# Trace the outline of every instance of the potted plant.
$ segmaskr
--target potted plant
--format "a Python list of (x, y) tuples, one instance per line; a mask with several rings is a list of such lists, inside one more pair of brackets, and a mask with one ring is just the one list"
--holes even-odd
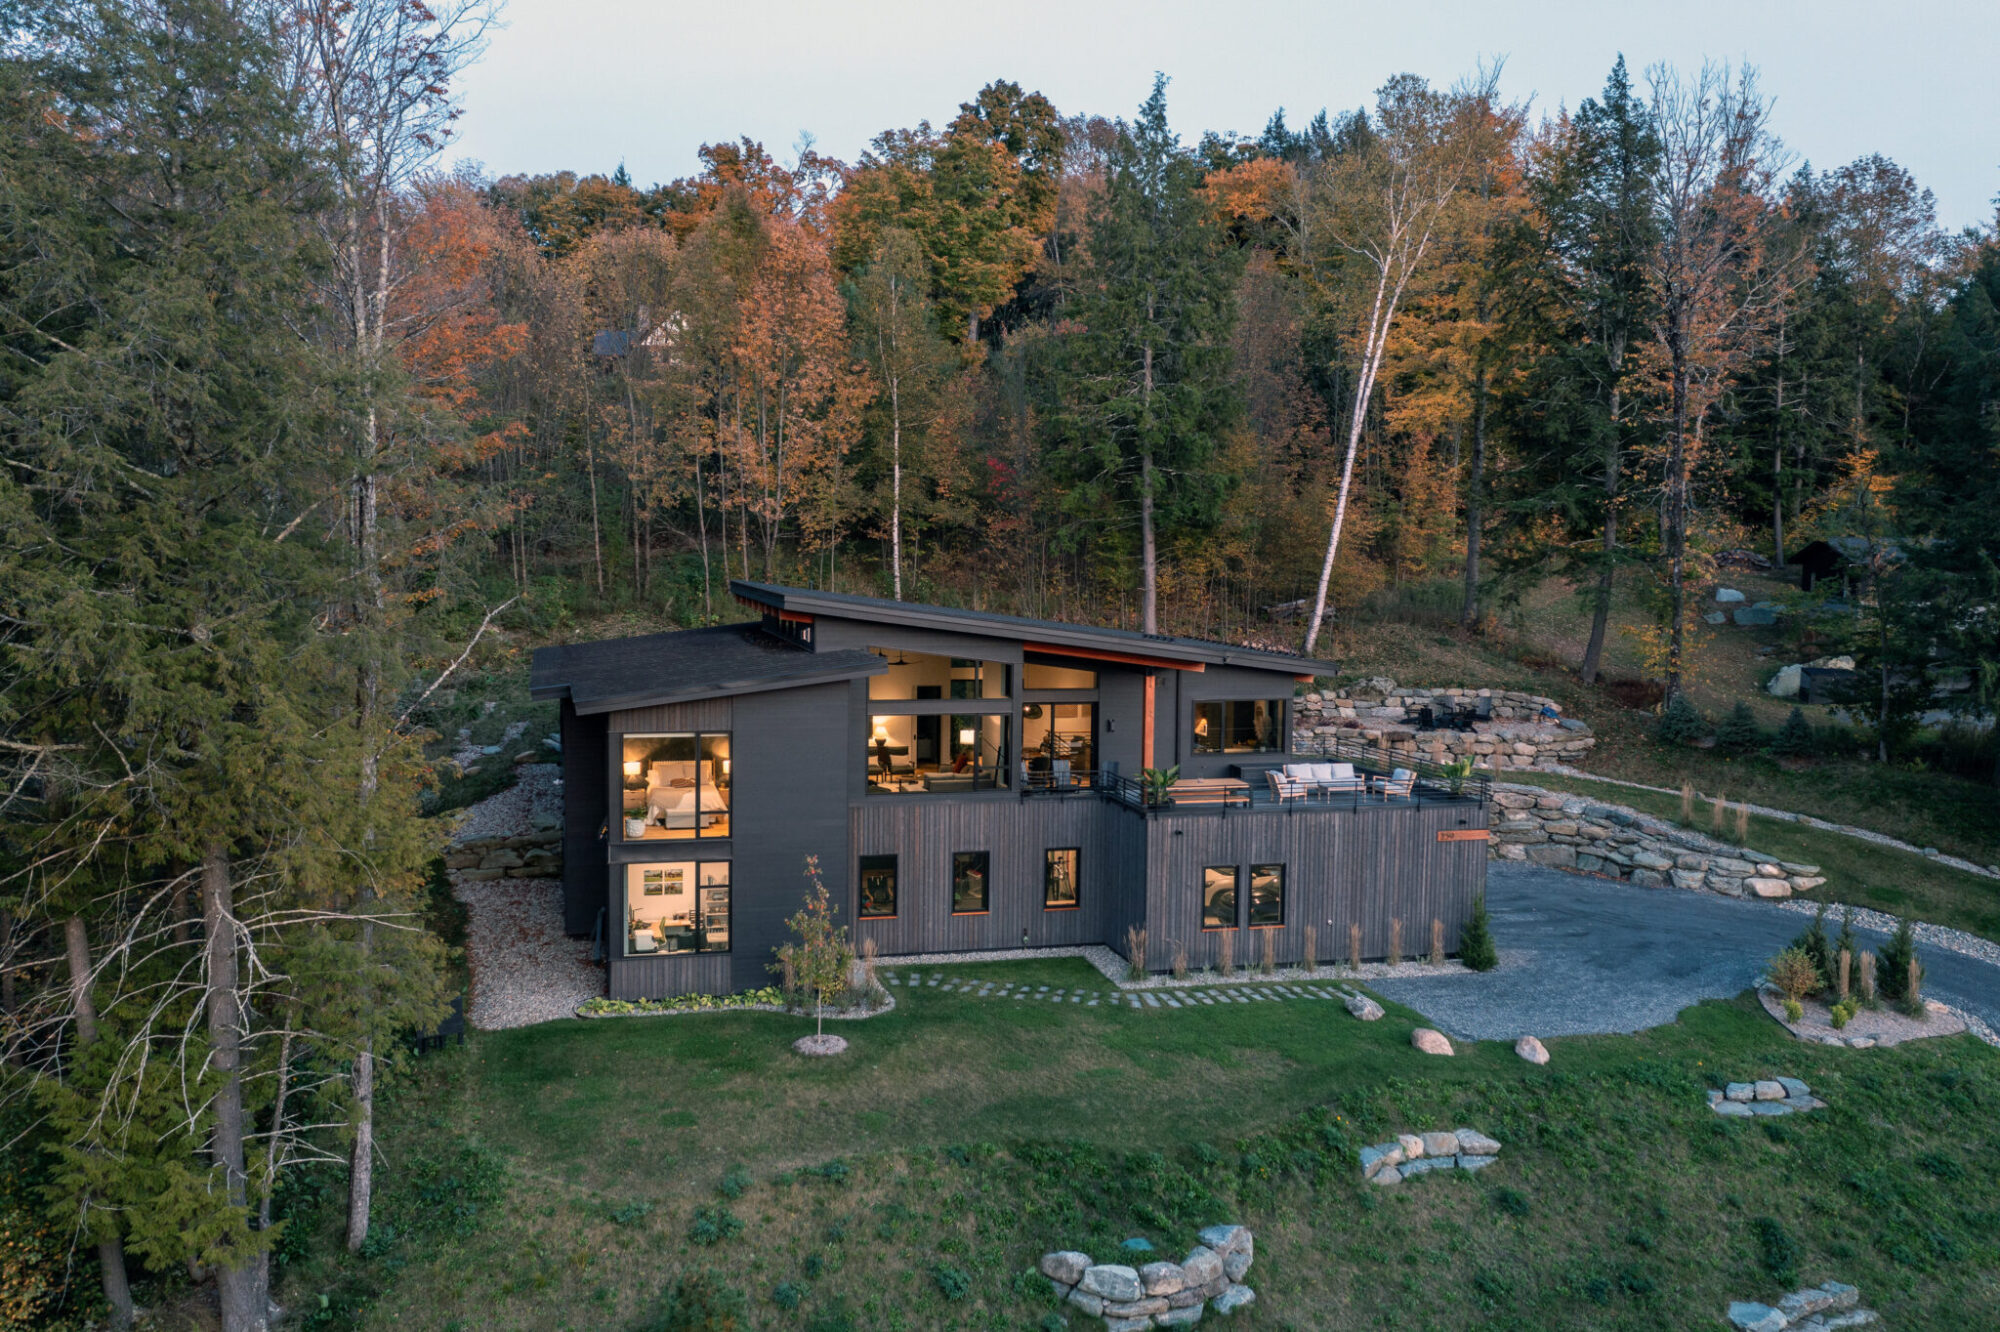
[(1160, 806), (1169, 803), (1168, 792), (1179, 779), (1179, 764), (1166, 769), (1146, 768), (1141, 770), (1140, 776), (1147, 806)]
[(629, 807), (624, 810), (624, 836), (628, 839), (638, 839), (644, 836), (646, 824), (646, 808), (642, 806)]
[(1442, 766), (1442, 772), (1448, 781), (1451, 792), (1454, 796), (1462, 795), (1465, 784), (1473, 769), (1474, 759), (1472, 755), (1468, 754)]

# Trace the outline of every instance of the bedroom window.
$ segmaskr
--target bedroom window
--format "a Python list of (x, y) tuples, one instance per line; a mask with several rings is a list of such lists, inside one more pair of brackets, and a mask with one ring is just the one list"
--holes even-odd
[(625, 734), (621, 754), (622, 809), (619, 824), (624, 842), (721, 838), (730, 836), (731, 745), (727, 733)]

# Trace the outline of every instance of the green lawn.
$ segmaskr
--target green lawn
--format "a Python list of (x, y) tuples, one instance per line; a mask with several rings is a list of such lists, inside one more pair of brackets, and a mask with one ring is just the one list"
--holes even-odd
[[(1235, 1218), (1256, 1228), (1258, 1304), (1236, 1321), (1243, 1328), (1645, 1328), (1708, 1326), (1730, 1297), (1778, 1295), (1787, 1281), (1850, 1280), (1900, 1329), (1970, 1326), (2000, 1303), (2000, 1054), (1962, 1036), (1867, 1053), (1797, 1045), (1747, 1001), (1703, 1005), (1642, 1036), (1554, 1040), (1550, 1067), (1526, 1066), (1502, 1044), (1472, 1044), (1447, 1061), (1408, 1048), (1415, 1015), (1395, 1007), (1371, 1025), (1321, 1001), (1137, 1012), (919, 992), (889, 1016), (840, 1027), (854, 1045), (842, 1059), (809, 1062), (787, 1048), (810, 1023), (769, 1013), (573, 1022), (474, 1036), (468, 1048), (428, 1057), (385, 1101), (382, 1228), (366, 1260), (332, 1259), (321, 1243), (285, 1268), (284, 1299), (321, 1326), (516, 1328), (1022, 1329), (1059, 1326), (1029, 1269), (1044, 1249), (1075, 1246), (1104, 1256), (1124, 1236), (1143, 1234), (1177, 1255), (1199, 1225)], [(1353, 1152), (1397, 1130), (1463, 1125), (1488, 1130), (1508, 1144), (1499, 1165), (1477, 1177), (1428, 1177), (1387, 1192), (1360, 1183)], [(1779, 1072), (1805, 1077), (1832, 1105), (1826, 1113), (1770, 1123), (1718, 1120), (1702, 1104), (1706, 1085)], [(1035, 984), (1111, 988), (1079, 961), (954, 967)], [(735, 1324), (693, 1317), (703, 1294), (744, 1303)], [(295, 1212), (302, 1233), (333, 1227), (338, 1196)]]
[[(1748, 846), (1788, 861), (1818, 864), (1830, 880), (1812, 899), (1855, 904), (1967, 931), (1989, 939), (2000, 940), (2000, 882), (1952, 869), (1918, 855), (1785, 821), (1752, 816)], [(1680, 819), (1680, 797), (1543, 772), (1508, 774), (1508, 780), (1552, 790), (1579, 793), (1672, 820)], [(1713, 836), (1710, 804), (1699, 802), (1696, 813), (1696, 828)], [(1724, 835), (1733, 838), (1733, 815)]]

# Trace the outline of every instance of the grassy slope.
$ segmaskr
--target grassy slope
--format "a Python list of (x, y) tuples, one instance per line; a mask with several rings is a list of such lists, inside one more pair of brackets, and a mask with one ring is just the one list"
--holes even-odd
[[(1351, 676), (1388, 675), (1404, 683), (1423, 685), (1482, 683), (1546, 693), (1592, 725), (1598, 741), (1585, 766), (1603, 775), (1677, 789), (1685, 779), (1702, 792), (1792, 810), (1867, 828), (1987, 864), (2000, 863), (2000, 795), (1991, 784), (1894, 765), (1843, 760), (1785, 764), (1760, 756), (1735, 757), (1713, 751), (1660, 745), (1651, 739), (1652, 714), (1625, 708), (1603, 690), (1582, 687), (1572, 673), (1587, 629), (1580, 602), (1553, 584), (1527, 595), (1491, 636), (1468, 635), (1427, 622), (1353, 622), (1343, 628), (1333, 651)], [(1761, 658), (1756, 649), (1781, 642), (1780, 630), (1732, 627), (1706, 631), (1696, 644), (1693, 694), (1705, 714), (1717, 718), (1739, 699), (1749, 702), (1767, 729), (1779, 725), (1790, 706), (1761, 692), (1762, 679), (1789, 651)], [(1857, 858), (1856, 867), (1883, 878), (1864, 890), (1892, 894), (1907, 872), (1928, 873), (1921, 860), (1885, 853)], [(1973, 878), (1962, 886), (1981, 902), (1942, 923), (1966, 925), (1968, 915), (1991, 921), (2000, 911), (2000, 887)], [(1614, 632), (1607, 646), (1607, 670), (1613, 677), (1638, 675), (1636, 648), (1631, 637)], [(1733, 582), (1754, 599), (1773, 594), (1781, 586), (1766, 579)], [(1613, 625), (1638, 623), (1641, 608), (1621, 600)], [(1802, 858), (1832, 862), (1843, 854), (1836, 849)], [(1940, 899), (1961, 895), (1952, 889), (1939, 891)]]
[[(1131, 1013), (922, 993), (891, 1016), (843, 1028), (854, 1049), (839, 1061), (802, 1061), (786, 1048), (807, 1022), (758, 1014), (560, 1024), (475, 1037), (469, 1050), (433, 1058), (390, 1108), (392, 1151), (435, 1152), (461, 1134), (474, 1145), (463, 1157), (504, 1161), (507, 1181), (479, 1226), (388, 1249), (343, 1278), (389, 1281), (369, 1326), (569, 1328), (641, 1326), (666, 1286), (695, 1272), (716, 1272), (750, 1299), (746, 1328), (1033, 1328), (1047, 1309), (1028, 1271), (1040, 1251), (1069, 1245), (1102, 1255), (1133, 1233), (1177, 1253), (1197, 1226), (1230, 1217), (1257, 1228), (1259, 1302), (1240, 1323), (1247, 1328), (1645, 1328), (1704, 1325), (1732, 1297), (1777, 1295), (1756, 1220), (1771, 1217), (1796, 1249), (1796, 1279), (1855, 1281), (1898, 1329), (1964, 1326), (1967, 1314), (2000, 1305), (2000, 1153), (1991, 1111), (2000, 1101), (2000, 1054), (1962, 1037), (1867, 1053), (1797, 1045), (1746, 1001), (1704, 1005), (1641, 1037), (1554, 1040), (1552, 1066), (1535, 1070), (1492, 1043), (1437, 1061), (1409, 1050), (1410, 1012), (1362, 1025), (1328, 1002)], [(1500, 1165), (1480, 1177), (1431, 1177), (1389, 1193), (1359, 1183), (1352, 1151), (1399, 1129), (1476, 1125), (1508, 1143)], [(1832, 1104), (1828, 1112), (1774, 1126), (1718, 1119), (1703, 1108), (1704, 1086), (1778, 1072), (1806, 1077)], [(963, 968), (1068, 986), (1101, 984), (1078, 962)], [(741, 1233), (709, 1248), (687, 1241), (695, 1208), (721, 1204), (744, 1224)], [(303, 1305), (343, 1279), (323, 1256), (295, 1269), (287, 1293)], [(940, 1263), (970, 1278), (963, 1299), (942, 1296)], [(717, 1185), (742, 1166), (745, 1192), (725, 1202)], [(796, 1312), (773, 1301), (786, 1281), (804, 1296)], [(448, 1189), (428, 1209), (451, 1211)]]

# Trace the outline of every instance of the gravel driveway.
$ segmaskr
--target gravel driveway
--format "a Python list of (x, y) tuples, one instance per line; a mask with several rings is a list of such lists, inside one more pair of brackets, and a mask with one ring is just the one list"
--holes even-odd
[[(1427, 1016), (1448, 1034), (1469, 1040), (1632, 1032), (1672, 1021), (1680, 1010), (1703, 999), (1731, 997), (1754, 984), (1766, 960), (1810, 924), (1810, 919), (1772, 904), (1670, 888), (1654, 889), (1531, 865), (1496, 863), (1489, 869), (1487, 899), (1502, 965), (1483, 976), (1372, 981), (1368, 987)], [(1918, 946), (1927, 973), (1925, 994), (2000, 1027), (2000, 966), (1946, 949)], [(1856, 936), (1879, 953), (1884, 935), (1857, 927)], [(1838, 909), (1829, 911), (1830, 934), (1837, 930)]]

